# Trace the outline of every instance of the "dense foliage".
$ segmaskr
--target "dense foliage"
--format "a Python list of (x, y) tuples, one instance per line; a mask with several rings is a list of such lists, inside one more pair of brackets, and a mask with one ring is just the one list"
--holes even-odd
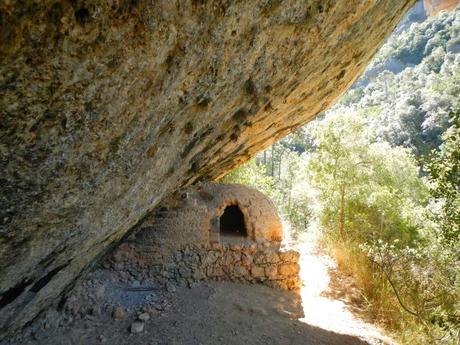
[[(360, 286), (365, 294), (373, 303), (369, 308), (376, 320), (391, 324), (403, 341), (411, 344), (431, 342), (442, 338), (447, 345), (455, 340), (460, 318), (460, 256), (458, 234), (454, 239), (452, 229), (458, 228), (458, 218), (452, 219), (452, 212), (458, 212), (458, 193), (457, 160), (448, 148), (458, 151), (458, 136), (451, 138), (457, 130), (449, 129), (438, 156), (431, 164), (438, 173), (431, 176), (432, 194), (429, 202), (430, 190), (424, 179), (420, 177), (416, 159), (408, 149), (401, 147), (392, 147), (387, 142), (377, 141), (372, 127), (366, 125), (365, 118), (352, 114), (330, 115), (313, 131), (317, 140), (316, 151), (310, 155), (309, 173), (312, 186), (319, 191), (320, 219), (325, 237), (333, 255), (339, 257), (349, 274), (356, 275), (361, 282)], [(359, 257), (361, 267), (351, 270), (349, 263)], [(434, 210), (432, 206), (440, 202), (442, 212)], [(364, 253), (369, 260), (362, 259)], [(447, 234), (450, 241), (446, 243)]]
[(311, 218), (312, 214), (313, 196), (307, 180), (307, 172), (304, 168), (306, 165), (307, 156), (298, 154), (283, 143), (274, 144), (269, 151), (265, 152), (263, 156), (251, 160), (243, 166), (234, 170), (223, 178), (221, 182), (230, 183), (239, 183), (249, 185), (257, 188), (272, 198), (281, 214), (291, 225), (294, 232), (306, 229)]
[(336, 234), (340, 241), (349, 240), (365, 241), (375, 239), (405, 238), (409, 241), (416, 236), (418, 220), (427, 196), (427, 190), (419, 176), (419, 169), (413, 156), (408, 150), (400, 147), (392, 147), (386, 142), (375, 141), (375, 135), (367, 128), (364, 120), (354, 113), (330, 116), (319, 126), (315, 129), (315, 135), (318, 143), (316, 152), (310, 155), (309, 173), (311, 183), (319, 192), (318, 200), (321, 204), (321, 221), (323, 228)]
[(341, 98), (335, 106), (316, 120), (274, 145), (250, 162), (225, 177), (226, 181), (254, 185), (272, 197), (284, 217), (296, 231), (308, 231), (310, 222), (319, 221), (323, 232), (324, 242), (344, 273), (353, 276), (372, 317), (392, 330), (403, 344), (456, 344), (460, 330), (460, 76), (460, 7), (456, 10), (427, 19), (393, 35), (383, 47), (361, 80)]
[(433, 18), (429, 18), (421, 23), (410, 26), (409, 29), (396, 35), (392, 35), (384, 46), (378, 53), (370, 67), (370, 69), (387, 64), (392, 58), (404, 66), (415, 65), (421, 64), (422, 60), (430, 56), (437, 48), (442, 47), (451, 52), (457, 52), (457, 46), (460, 42), (460, 29), (458, 17), (447, 12), (444, 12)]
[[(388, 142), (393, 146), (402, 146), (411, 148), (416, 155), (425, 155), (441, 144), (441, 135), (448, 126), (449, 114), (458, 106), (460, 90), (460, 9), (449, 13), (441, 13), (439, 17), (431, 18), (420, 24), (413, 24), (410, 29), (397, 35), (393, 35), (382, 48), (363, 76), (366, 83), (358, 82), (356, 87), (347, 92), (338, 103), (329, 113), (342, 113), (346, 111), (353, 111), (366, 116), (376, 131), (377, 138)], [(393, 64), (399, 65), (397, 69), (392, 68)]]
[(438, 224), (440, 224), (441, 230), (440, 236), (445, 240), (449, 242), (457, 243), (460, 238), (460, 109), (456, 113), (451, 114), (451, 125), (443, 135), (443, 142), (438, 150), (434, 150), (425, 165), (425, 169), (428, 171), (431, 191), (434, 198), (440, 205), (439, 209), (435, 216)]

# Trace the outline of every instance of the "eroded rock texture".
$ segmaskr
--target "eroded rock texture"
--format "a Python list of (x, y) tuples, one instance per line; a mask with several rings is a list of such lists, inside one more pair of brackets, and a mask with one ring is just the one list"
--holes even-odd
[(19, 327), (58, 297), (80, 272), (112, 243), (120, 238), (168, 192), (201, 179), (213, 179), (239, 164), (327, 108), (354, 80), (413, 0), (316, 0), (174, 1), (120, 0), (116, 1), (46, 0), (5, 0), (0, 2), (0, 186), (0, 295), (0, 334)]

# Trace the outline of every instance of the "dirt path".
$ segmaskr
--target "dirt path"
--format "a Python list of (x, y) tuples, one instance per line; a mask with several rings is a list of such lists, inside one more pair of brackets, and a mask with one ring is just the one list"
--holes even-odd
[(337, 274), (337, 268), (335, 262), (328, 256), (320, 251), (317, 246), (317, 237), (314, 233), (304, 237), (297, 245), (298, 249), (301, 253), (301, 276), (303, 283), (301, 294), (305, 316), (300, 321), (326, 330), (357, 337), (364, 340), (370, 344), (381, 344), (396, 345), (391, 339), (383, 335), (377, 327), (358, 318), (350, 311), (353, 306), (345, 299), (339, 299), (337, 296), (343, 295), (343, 286), (338, 287), (331, 283), (331, 274)]

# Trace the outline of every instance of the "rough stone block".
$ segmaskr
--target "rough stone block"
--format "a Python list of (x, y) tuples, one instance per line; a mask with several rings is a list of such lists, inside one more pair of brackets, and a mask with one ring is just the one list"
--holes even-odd
[(203, 261), (202, 261), (205, 266), (208, 266), (214, 264), (220, 256), (220, 253), (216, 251), (209, 251), (204, 255), (203, 256)]
[(221, 267), (217, 266), (218, 267), (211, 267), (207, 269), (207, 276), (211, 278), (224, 276), (225, 274)]
[(295, 263), (290, 263), (288, 264), (283, 264), (279, 266), (279, 272), (280, 276), (284, 276), (286, 277), (296, 275), (299, 273), (300, 269), (300, 268), (299, 264)]
[(256, 278), (260, 278), (265, 276), (265, 271), (263, 267), (256, 266), (252, 266), (251, 269), (251, 273), (252, 277)]
[(251, 254), (249, 254), (243, 253), (241, 257), (241, 261), (243, 265), (248, 266), (252, 264), (253, 260), (253, 258)]
[(247, 277), (249, 274), (249, 272), (247, 268), (243, 266), (236, 266), (234, 269), (234, 275), (237, 277)]
[(299, 277), (291, 277), (285, 280), (286, 286), (288, 290), (295, 291), (300, 290), (301, 286), (302, 286), (301, 281)]
[(298, 262), (300, 257), (300, 253), (296, 251), (292, 250), (288, 250), (290, 251), (283, 251), (279, 253), (279, 257), (281, 261), (288, 262)]
[(269, 279), (274, 280), (278, 278), (278, 267), (276, 266), (269, 266), (265, 268), (265, 276)]

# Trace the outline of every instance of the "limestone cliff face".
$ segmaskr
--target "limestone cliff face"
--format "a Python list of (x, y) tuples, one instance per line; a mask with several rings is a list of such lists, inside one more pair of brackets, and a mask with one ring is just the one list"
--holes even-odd
[(112, 243), (119, 239), (169, 192), (198, 180), (213, 179), (239, 164), (327, 108), (355, 79), (413, 0), (316, 0), (174, 1), (121, 0), (115, 1), (7, 0), (0, 2), (0, 266), (0, 334), (20, 326), (57, 298), (88, 265)]

